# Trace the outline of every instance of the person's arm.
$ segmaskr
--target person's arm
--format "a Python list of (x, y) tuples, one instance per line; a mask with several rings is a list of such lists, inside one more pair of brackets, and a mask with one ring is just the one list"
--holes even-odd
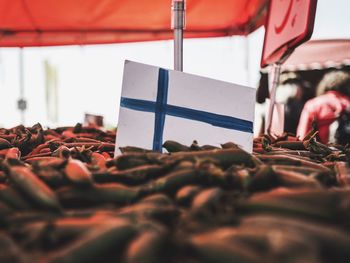
[(306, 103), (302, 111), (299, 122), (297, 130), (297, 136), (299, 136), (299, 139), (303, 140), (304, 138), (312, 128), (312, 126), (311, 125), (314, 118), (314, 114), (312, 112), (310, 108), (310, 104), (308, 103)]

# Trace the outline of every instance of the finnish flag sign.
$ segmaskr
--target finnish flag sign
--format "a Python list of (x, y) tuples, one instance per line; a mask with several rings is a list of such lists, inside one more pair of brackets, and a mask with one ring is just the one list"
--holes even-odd
[(171, 70), (129, 61), (125, 61), (117, 134), (117, 145), (116, 154), (120, 153), (117, 147), (134, 146), (161, 151), (163, 142), (167, 140), (174, 140), (189, 146), (196, 139), (200, 145), (209, 144), (218, 146), (229, 141), (235, 142), (248, 152), (252, 152), (253, 136), (253, 125), (255, 102), (255, 89), (222, 81)]

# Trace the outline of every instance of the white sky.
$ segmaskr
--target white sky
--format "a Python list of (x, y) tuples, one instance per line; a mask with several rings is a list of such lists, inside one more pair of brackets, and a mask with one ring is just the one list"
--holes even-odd
[[(127, 59), (172, 69), (172, 41), (159, 41), (155, 42), (91, 46), (80, 47), (80, 46), (40, 48), (28, 48), (24, 49), (25, 69), (25, 97), (28, 102), (28, 108), (25, 115), (26, 125), (31, 125), (37, 122), (48, 125), (46, 114), (45, 92), (44, 61), (46, 59), (57, 68), (59, 81), (58, 85), (59, 93), (59, 121), (55, 125), (72, 125), (83, 120), (84, 112), (104, 115), (106, 123), (116, 127), (124, 60)], [(247, 38), (237, 37), (184, 40), (184, 71), (204, 76), (255, 87), (259, 77), (259, 68), (264, 30), (261, 28)], [(0, 105), (0, 126), (9, 127), (20, 124), (20, 115), (17, 109), (17, 100), (19, 96), (19, 49), (2, 48), (0, 52), (0, 91), (3, 96)], [(318, 0), (318, 6), (313, 39), (328, 38), (350, 38), (350, 0)], [(249, 50), (247, 59), (246, 53), (247, 49)]]

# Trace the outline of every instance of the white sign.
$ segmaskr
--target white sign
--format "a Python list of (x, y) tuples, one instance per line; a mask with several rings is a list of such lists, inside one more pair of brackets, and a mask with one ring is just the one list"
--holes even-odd
[(125, 61), (116, 145), (116, 154), (119, 154), (118, 147), (134, 146), (161, 151), (163, 142), (167, 140), (174, 140), (189, 146), (196, 139), (200, 145), (209, 144), (218, 146), (223, 143), (230, 141), (235, 142), (247, 151), (252, 152), (254, 110), (255, 106), (255, 89), (230, 83), (180, 72), (134, 62)]

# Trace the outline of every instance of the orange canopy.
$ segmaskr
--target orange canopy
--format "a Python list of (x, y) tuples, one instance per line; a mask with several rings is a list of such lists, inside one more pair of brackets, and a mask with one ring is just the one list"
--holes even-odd
[[(59, 45), (115, 43), (141, 41), (170, 39), (173, 37), (171, 29), (171, 0), (0, 0), (0, 46), (5, 47), (45, 46)], [(184, 37), (213, 37), (235, 35), (247, 35), (264, 23), (267, 0), (187, 0), (187, 25)]]

